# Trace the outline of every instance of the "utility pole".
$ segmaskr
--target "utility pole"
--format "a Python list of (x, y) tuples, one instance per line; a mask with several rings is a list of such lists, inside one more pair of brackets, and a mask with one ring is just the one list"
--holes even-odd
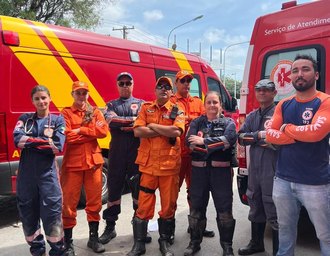
[(118, 29), (113, 28), (113, 31), (118, 30), (122, 30), (123, 32), (123, 39), (127, 39), (127, 32), (128, 34), (127, 30), (132, 29), (134, 29), (134, 26), (130, 27), (128, 27), (124, 25), (123, 28), (116, 28)]

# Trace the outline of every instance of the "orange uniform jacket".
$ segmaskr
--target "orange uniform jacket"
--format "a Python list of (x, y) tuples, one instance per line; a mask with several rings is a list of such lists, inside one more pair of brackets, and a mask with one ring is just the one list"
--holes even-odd
[[(67, 171), (77, 171), (88, 170), (104, 163), (100, 148), (96, 139), (106, 137), (108, 130), (108, 126), (101, 111), (99, 109), (95, 108), (93, 113), (94, 117), (91, 122), (82, 125), (85, 110), (80, 110), (72, 106), (71, 107), (67, 107), (62, 110), (62, 114), (64, 117), (66, 124), (66, 147), (64, 155), (62, 167)], [(80, 128), (79, 134), (71, 131), (76, 128)]]
[(178, 104), (179, 108), (183, 110), (185, 117), (185, 132), (181, 134), (180, 140), (181, 138), (181, 154), (184, 155), (189, 155), (190, 153), (190, 149), (185, 144), (185, 139), (186, 133), (190, 124), (192, 120), (200, 116), (205, 113), (205, 108), (201, 99), (197, 97), (193, 97), (189, 95), (187, 98), (184, 98), (177, 93), (171, 97), (170, 101), (175, 104)]
[[(178, 174), (181, 162), (180, 151), (180, 139), (176, 137), (176, 142), (173, 147), (169, 142), (169, 138), (164, 136), (156, 136), (158, 137), (146, 138), (141, 138), (140, 146), (138, 150), (138, 155), (135, 163), (138, 164), (141, 172), (156, 176), (164, 176)], [(174, 121), (170, 119), (170, 114), (173, 106), (176, 105), (169, 101), (161, 107), (159, 107), (156, 102), (143, 103), (139, 115), (134, 124), (134, 127), (145, 126), (150, 123), (154, 123), (158, 124), (171, 126), (172, 125), (176, 126), (184, 132), (184, 118), (183, 114), (178, 114)]]

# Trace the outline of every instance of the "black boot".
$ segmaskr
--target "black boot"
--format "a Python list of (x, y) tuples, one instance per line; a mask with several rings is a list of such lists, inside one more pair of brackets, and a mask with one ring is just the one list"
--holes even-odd
[(115, 229), (115, 225), (116, 225), (115, 221), (106, 221), (106, 226), (103, 233), (99, 238), (99, 239), (102, 244), (106, 244), (111, 240), (117, 236), (117, 234)]
[(151, 243), (152, 242), (152, 238), (149, 232), (147, 232), (145, 240), (145, 243)]
[[(145, 239), (145, 243), (151, 243), (152, 242), (152, 238), (149, 232), (147, 230), (147, 233)], [(134, 216), (135, 218), (135, 212), (134, 215), (132, 219), (131, 224), (133, 224)], [(133, 204), (134, 206), (134, 203)]]
[(211, 238), (215, 236), (215, 235), (214, 231), (205, 229), (203, 233), (203, 237)]
[(217, 217), (217, 223), (219, 231), (220, 237), (220, 242), (221, 246), (223, 249), (223, 256), (234, 256), (233, 252), (232, 243), (233, 236), (235, 227), (235, 223), (236, 223), (235, 219), (234, 219), (224, 222), (220, 221)]
[(44, 239), (44, 236), (41, 234), (38, 235), (38, 236), (33, 239), (33, 241), (27, 243), (30, 245), (30, 253), (33, 255), (42, 255), (40, 256), (46, 255), (46, 247)]
[(75, 256), (75, 253), (73, 243), (72, 234), (73, 228), (66, 228), (68, 229), (64, 229), (64, 240), (66, 251), (65, 256)]
[(89, 239), (87, 245), (90, 248), (95, 252), (98, 253), (102, 253), (105, 251), (105, 247), (103, 245), (100, 241), (98, 236), (98, 232), (99, 222), (95, 222), (97, 221), (93, 222), (89, 222), (89, 230), (90, 228), (89, 235)]
[(159, 233), (160, 237), (158, 240), (159, 244), (159, 248), (161, 252), (162, 256), (174, 256), (174, 254), (170, 249), (170, 244), (169, 242), (173, 233), (172, 227), (173, 227), (175, 221), (174, 217), (173, 219), (164, 219), (160, 218), (158, 219)]
[(190, 241), (188, 246), (185, 250), (184, 252), (184, 256), (191, 256), (193, 255), (201, 249), (200, 245), (202, 241), (203, 237), (203, 233), (205, 229), (206, 225), (206, 219), (201, 220), (197, 218), (191, 217), (193, 216), (188, 216), (189, 227), (190, 233)]
[(252, 255), (252, 254), (265, 251), (264, 246), (264, 234), (266, 223), (261, 223), (251, 222), (251, 239), (247, 246), (243, 247), (238, 250), (238, 254), (241, 255)]
[[(211, 238), (215, 236), (215, 235), (214, 231), (205, 229), (203, 232), (203, 237)], [(190, 227), (187, 228), (187, 233), (191, 234), (190, 233)]]
[(277, 256), (276, 255), (278, 251), (279, 241), (279, 237), (278, 230), (276, 230), (272, 229), (272, 235), (273, 251), (273, 256)]
[(142, 220), (136, 217), (134, 217), (132, 222), (133, 226), (134, 244), (131, 250), (127, 255), (128, 256), (139, 256), (145, 254), (146, 250), (145, 246), (145, 242), (147, 231), (148, 221), (146, 220)]
[(170, 222), (168, 219), (167, 224), (169, 225), (168, 227), (170, 234), (169, 238), (168, 239), (169, 244), (172, 245), (174, 244), (175, 232), (175, 226), (176, 228), (175, 222), (175, 218), (173, 218), (173, 220), (172, 218)]

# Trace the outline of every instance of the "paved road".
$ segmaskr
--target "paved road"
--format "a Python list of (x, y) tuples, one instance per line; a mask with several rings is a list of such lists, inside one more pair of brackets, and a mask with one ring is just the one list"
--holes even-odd
[[(28, 246), (25, 243), (21, 226), (16, 227), (15, 223), (16, 217), (16, 210), (13, 211), (14, 199), (5, 201), (0, 208), (0, 230), (0, 256), (29, 256)], [(130, 194), (123, 196), (122, 213), (116, 227), (118, 236), (108, 244), (106, 246), (106, 251), (103, 255), (119, 256), (128, 254), (133, 244), (131, 221), (132, 215)], [(234, 216), (237, 220), (237, 223), (234, 238), (234, 250), (236, 253), (239, 247), (246, 244), (250, 238), (250, 225), (247, 220), (248, 208), (240, 203), (238, 198), (236, 186), (234, 186)], [(180, 192), (176, 217), (176, 226), (177, 224), (175, 243), (172, 247), (176, 255), (182, 255), (189, 241), (189, 236), (186, 232), (187, 228), (187, 217), (188, 211), (184, 192)], [(299, 236), (296, 251), (296, 256), (313, 256), (320, 255), (319, 246), (312, 227), (308, 224), (304, 223), (299, 226)], [(76, 254), (80, 256), (84, 256), (99, 255), (90, 251), (86, 245), (88, 238), (88, 227), (84, 210), (79, 210), (78, 215), (78, 224), (74, 230), (74, 242)], [(213, 256), (222, 255), (222, 251), (220, 248), (218, 231), (215, 238), (204, 238), (202, 245), (202, 250), (195, 256)], [(156, 256), (161, 255), (158, 248), (158, 232), (156, 231), (150, 233), (153, 239), (152, 243), (146, 246), (147, 250), (146, 256)], [(216, 216), (213, 203), (214, 202), (210, 201), (208, 211), (208, 229), (217, 231), (215, 219)], [(271, 230), (267, 226), (265, 237), (265, 242), (266, 252), (257, 254), (255, 256), (266, 256), (271, 255)], [(150, 223), (150, 227), (154, 229), (158, 216), (156, 212), (154, 219)], [(105, 223), (101, 222), (101, 232)]]

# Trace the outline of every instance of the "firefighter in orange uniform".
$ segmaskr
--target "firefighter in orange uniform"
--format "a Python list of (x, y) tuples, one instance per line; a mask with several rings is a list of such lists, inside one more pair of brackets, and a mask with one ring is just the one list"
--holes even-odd
[(85, 209), (89, 226), (89, 238), (87, 246), (95, 252), (100, 253), (105, 251), (104, 246), (100, 243), (98, 235), (98, 229), (102, 204), (101, 200), (102, 180), (102, 167), (104, 162), (97, 139), (106, 137), (108, 130), (108, 126), (101, 111), (97, 108), (93, 107), (87, 102), (89, 89), (87, 82), (75, 81), (72, 87), (72, 95), (74, 102), (72, 106), (64, 108), (62, 111), (66, 124), (66, 147), (63, 159), (61, 175), (61, 182), (63, 193), (63, 220), (65, 240), (68, 256), (74, 256), (74, 248), (72, 242), (72, 230), (76, 223), (76, 218), (77, 214), (76, 210), (80, 197), (81, 190), (83, 185), (86, 195), (86, 205)]
[(184, 131), (184, 118), (183, 113), (176, 105), (169, 101), (172, 91), (172, 82), (170, 78), (166, 77), (160, 77), (156, 83), (156, 101), (143, 104), (140, 112), (134, 124), (134, 135), (141, 138), (140, 145), (136, 162), (139, 166), (141, 174), (138, 207), (133, 222), (134, 244), (132, 250), (126, 255), (131, 256), (141, 255), (145, 253), (145, 239), (147, 232), (148, 221), (153, 218), (156, 198), (154, 190), (159, 189), (161, 205), (158, 222), (160, 237), (158, 241), (160, 250), (163, 256), (169, 256), (174, 255), (169, 246), (170, 237), (173, 232), (174, 224), (174, 217), (179, 188), (180, 148), (180, 136)]
[[(185, 70), (181, 70), (176, 74), (176, 78), (175, 85), (177, 90), (175, 94), (171, 97), (170, 101), (176, 104), (184, 111), (185, 119), (185, 130), (186, 132), (181, 135), (181, 159), (180, 176), (179, 185), (180, 189), (185, 179), (186, 184), (187, 196), (187, 200), (190, 207), (190, 199), (189, 192), (191, 181), (191, 173), (192, 167), (191, 162), (192, 160), (190, 155), (191, 151), (186, 145), (185, 140), (186, 133), (190, 124), (192, 120), (200, 116), (205, 113), (205, 109), (204, 105), (202, 101), (199, 97), (190, 95), (190, 90), (191, 82), (194, 78), (192, 74)], [(214, 232), (205, 229), (203, 233), (203, 237), (214, 237)]]

